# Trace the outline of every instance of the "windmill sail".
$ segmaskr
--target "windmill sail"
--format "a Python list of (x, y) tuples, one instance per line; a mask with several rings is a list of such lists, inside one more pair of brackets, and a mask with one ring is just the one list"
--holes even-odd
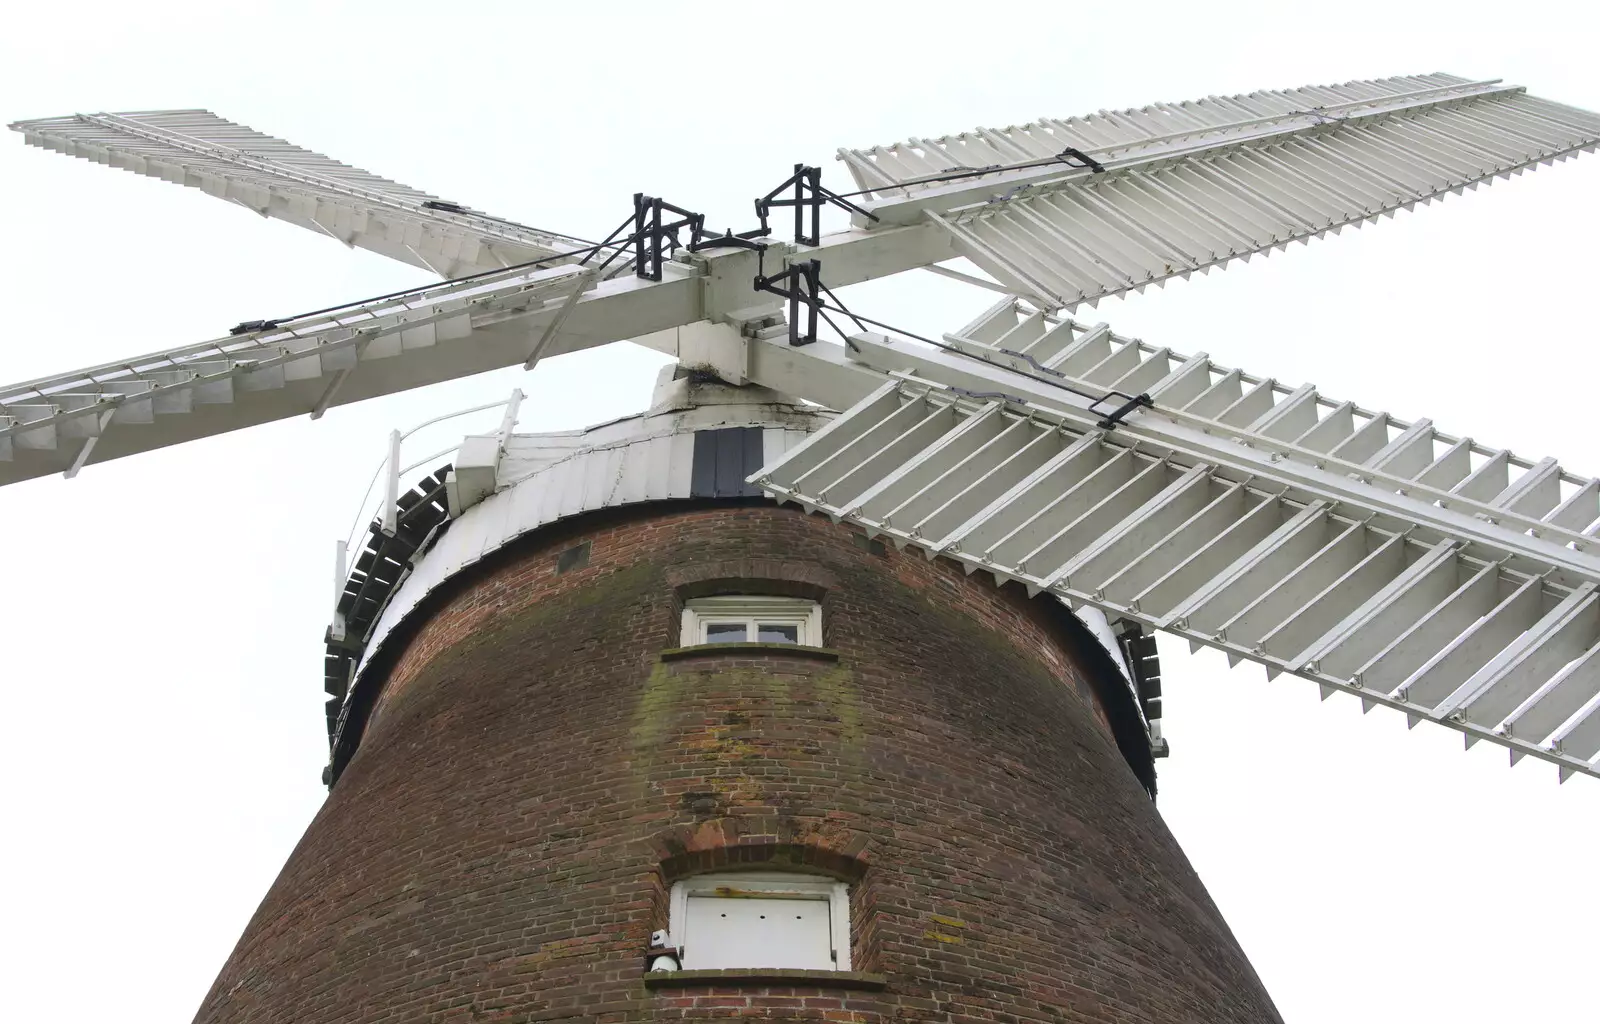
[(875, 221), (859, 220), (866, 227), (932, 220), (950, 233), (955, 249), (1012, 289), (1051, 309), (1073, 307), (1316, 237), (1593, 148), (1600, 139), (1600, 116), (1527, 95), (1523, 88), (1438, 74), (1221, 97), (973, 132), (839, 153), (862, 189), (870, 190)]
[(270, 323), (223, 338), (0, 388), (0, 486), (55, 472), (75, 473), (82, 466), (296, 415), (319, 415), (330, 407), (653, 332), (698, 318), (698, 279), (673, 275), (656, 284), (629, 278), (595, 282), (592, 273), (576, 266), (518, 269), (433, 286)]
[(288, 221), (354, 246), (364, 248), (450, 278), (500, 268), (583, 248), (586, 243), (484, 215), (199, 110), (171, 110), (117, 114), (83, 114), (13, 123), (29, 144), (199, 189), (269, 217)]
[[(853, 337), (857, 360), (894, 376), (800, 446), (750, 478), (770, 494), (981, 571), (1164, 630), (1246, 660), (1360, 696), (1366, 707), (1385, 705), (1509, 748), (1559, 764), (1562, 775), (1600, 772), (1600, 480), (1571, 474), (1551, 459), (1532, 460), (1318, 393), (1119, 336), (1106, 328), (1050, 317), (1009, 299), (946, 340), (944, 352), (867, 334)], [(1090, 396), (1114, 389), (1150, 393), (1155, 405), (1107, 431)], [(756, 373), (768, 387), (794, 386), (787, 377)]]

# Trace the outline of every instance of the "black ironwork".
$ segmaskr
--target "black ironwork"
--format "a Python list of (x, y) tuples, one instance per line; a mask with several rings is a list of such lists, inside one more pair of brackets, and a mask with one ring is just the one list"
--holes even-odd
[(703, 233), (689, 244), (690, 251), (699, 251), (707, 249), (729, 247), (761, 252), (767, 248), (767, 243), (757, 240), (771, 233), (767, 229), (759, 228), (737, 233), (726, 231), (721, 235)]
[(1108, 392), (1090, 405), (1088, 410), (1092, 412), (1098, 411), (1095, 407), (1115, 397), (1126, 399), (1120, 406), (1102, 418), (1097, 425), (1101, 429), (1113, 429), (1134, 410), (1143, 407), (1151, 407), (1154, 403), (1148, 393), (1142, 393), (1136, 396), (1113, 390)]
[[(817, 341), (817, 322), (824, 289), (820, 279), (821, 260), (812, 259), (792, 264), (779, 274), (769, 276), (762, 272), (757, 274), (754, 283), (755, 290), (776, 294), (789, 300), (788, 324), (790, 345), (799, 346)], [(805, 304), (807, 316), (805, 333), (800, 332), (799, 311), (801, 304)]]
[[(760, 234), (770, 234), (769, 215), (773, 208), (792, 207), (794, 211), (794, 238), (797, 243), (814, 246), (820, 243), (820, 210), (823, 205), (831, 203), (849, 212), (861, 214), (875, 221), (880, 218), (821, 184), (821, 168), (796, 163), (792, 175), (766, 195), (755, 200), (755, 209), (761, 225)], [(792, 187), (793, 193), (790, 198), (777, 198)], [(808, 229), (806, 213), (810, 213)]]
[[(636, 193), (634, 197), (633, 235), (631, 240), (634, 248), (635, 273), (640, 278), (653, 281), (662, 281), (662, 263), (685, 244), (679, 239), (679, 231), (687, 227), (690, 231), (690, 244), (700, 240), (704, 233), (704, 216), (643, 193)], [(676, 215), (676, 220), (665, 219), (664, 214)]]
[(1068, 163), (1072, 166), (1086, 167), (1095, 173), (1105, 173), (1105, 168), (1102, 164), (1079, 149), (1071, 146), (1064, 148), (1056, 159)]
[(269, 319), (267, 320), (255, 320), (243, 322), (230, 329), (229, 336), (236, 336), (274, 329), (280, 325), (281, 320)]
[[(599, 267), (602, 272), (621, 254), (632, 251), (635, 274), (644, 280), (661, 281), (663, 263), (681, 248), (692, 252), (712, 248), (731, 247), (762, 251), (767, 246), (756, 239), (768, 233), (764, 228), (737, 233), (726, 231), (720, 235), (706, 231), (705, 216), (643, 193), (635, 193), (633, 214), (614, 230), (579, 263), (586, 263), (600, 251), (615, 244), (615, 249)], [(689, 235), (685, 241), (679, 233), (686, 230)]]

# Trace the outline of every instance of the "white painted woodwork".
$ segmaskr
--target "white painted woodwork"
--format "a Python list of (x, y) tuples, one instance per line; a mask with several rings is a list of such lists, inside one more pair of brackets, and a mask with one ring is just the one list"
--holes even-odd
[[(685, 647), (717, 642), (792, 642), (797, 645), (819, 647), (823, 644), (821, 605), (813, 600), (765, 595), (718, 595), (685, 601), (680, 624), (680, 644)], [(731, 626), (741, 628), (744, 633), (736, 640), (721, 640), (711, 634), (714, 626)], [(773, 628), (792, 633), (793, 641), (772, 638), (762, 633)]]
[(561, 330), (545, 345), (544, 356), (651, 333), (701, 316), (697, 280), (683, 271), (655, 284), (628, 277), (596, 283), (568, 308), (567, 299), (587, 276), (577, 267), (561, 266), (506, 271), (462, 281), (445, 282), (394, 296), (282, 321), (275, 327), (0, 388), (0, 446), (0, 485), (68, 469), (89, 437), (103, 435), (87, 461), (93, 463), (299, 414), (318, 415), (327, 408), (523, 362), (552, 320), (565, 311)]
[(740, 898), (695, 895), (687, 899), (686, 936), (692, 936), (692, 942), (684, 947), (683, 968), (687, 970), (753, 968), (833, 970), (830, 944), (829, 903), (824, 899)]
[[(788, 404), (780, 396), (758, 387), (734, 388), (679, 379), (659, 385), (654, 407), (645, 414), (582, 430), (508, 436), (498, 458), (495, 492), (466, 508), (435, 541), (414, 558), (411, 572), (390, 598), (372, 627), (357, 675), (363, 670), (406, 616), (441, 584), (524, 535), (557, 520), (605, 508), (693, 497), (694, 431), (721, 427), (760, 427), (763, 453), (768, 461), (776, 458), (833, 416), (825, 410)], [(821, 637), (821, 609), (805, 601), (812, 608), (806, 617), (807, 628)]]
[(822, 876), (760, 871), (691, 876), (674, 883), (669, 896), (669, 941), (683, 952), (683, 969), (765, 968), (850, 971), (851, 967), (848, 884)]
[[(774, 496), (966, 566), (1169, 632), (1247, 660), (1442, 724), (1574, 771), (1600, 776), (1600, 728), (1582, 727), (1599, 693), (1600, 551), (1586, 529), (1600, 518), (1595, 486), (1546, 459), (1532, 461), (1315, 393), (1037, 312), (1009, 298), (935, 349), (868, 334), (854, 335), (855, 361), (886, 373), (880, 387), (752, 479)], [(1108, 430), (1098, 423), (1114, 405), (1092, 398), (1152, 362), (1162, 371), (1146, 384), (1156, 403)], [(775, 388), (796, 386), (752, 357), (752, 376)], [(1051, 360), (1079, 370), (1073, 377), (1034, 369)], [(1055, 359), (1061, 353), (1082, 352), (1098, 345), (1090, 360)]]
[(587, 243), (462, 209), (427, 208), (440, 198), (400, 184), (226, 120), (202, 109), (85, 114), (12, 123), (28, 144), (194, 188), (272, 218), (288, 221), (355, 247), (365, 248), (449, 278), (582, 249)]
[[(1522, 88), (1435, 74), (1232, 96), (1061, 119), (839, 152), (860, 188), (873, 191), (866, 207), (879, 219), (855, 218), (862, 227), (934, 221), (951, 233), (955, 249), (1014, 291), (1047, 307), (1068, 309), (1118, 294), (1331, 233), (1589, 150), (1600, 140), (1600, 116), (1526, 95)], [(1070, 146), (1104, 165), (1101, 173), (1056, 159)], [(987, 169), (983, 176), (952, 177), (970, 169)]]

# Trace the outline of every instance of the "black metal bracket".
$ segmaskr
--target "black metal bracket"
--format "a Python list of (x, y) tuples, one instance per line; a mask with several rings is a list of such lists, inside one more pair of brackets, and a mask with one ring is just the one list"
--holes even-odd
[[(610, 250), (609, 254), (598, 266), (601, 273), (622, 255), (631, 253), (636, 275), (642, 279), (661, 281), (663, 263), (682, 247), (691, 252), (729, 246), (764, 252), (767, 243), (755, 240), (768, 233), (761, 229), (737, 233), (728, 230), (719, 236), (705, 229), (705, 216), (643, 193), (635, 193), (633, 213), (580, 260), (580, 264), (586, 264), (602, 251)], [(679, 232), (688, 229), (687, 242), (680, 238)]]
[[(864, 332), (868, 323), (849, 310), (821, 280), (821, 261), (815, 258), (794, 263), (781, 273), (769, 276), (764, 273), (764, 254), (752, 287), (756, 290), (768, 292), (789, 299), (789, 343), (795, 347), (817, 341), (817, 323), (820, 315), (841, 337), (847, 348), (856, 351), (858, 347), (824, 310), (831, 309), (848, 317)], [(807, 310), (806, 330), (800, 333), (799, 307), (803, 303)], [(832, 302), (831, 307), (824, 298)]]
[[(633, 233), (632, 238), (636, 276), (653, 281), (661, 281), (663, 259), (675, 253), (683, 245), (677, 233), (684, 228), (690, 228), (690, 243), (698, 240), (704, 234), (704, 216), (671, 204), (659, 198), (636, 192), (634, 199)], [(664, 214), (676, 215), (676, 220), (665, 219)]]
[[(769, 276), (759, 272), (754, 281), (754, 289), (782, 296), (789, 300), (788, 324), (790, 346), (801, 346), (817, 341), (817, 326), (821, 296), (825, 290), (820, 278), (821, 260), (812, 259), (792, 264), (779, 274)], [(799, 308), (802, 303), (806, 306), (807, 316), (805, 333), (800, 333)]]
[[(1101, 163), (1080, 149), (1068, 146), (1052, 159), (1073, 168), (1087, 169), (1094, 173), (1104, 173), (1106, 169)], [(987, 201), (990, 205), (1007, 201), (1021, 195), (1029, 194), (1037, 186), (1029, 182), (1023, 182), (1013, 186), (1005, 192), (991, 196)], [(1046, 159), (1021, 165), (1026, 168), (1048, 166), (1051, 160)], [(977, 172), (986, 173), (990, 168), (976, 168)], [(994, 170), (1002, 171), (1009, 168), (995, 165)]]
[(1057, 155), (1057, 159), (1067, 163), (1072, 166), (1087, 168), (1096, 173), (1105, 173), (1105, 167), (1100, 163), (1079, 149), (1071, 146), (1065, 148)]
[[(874, 221), (879, 219), (876, 215), (853, 203), (821, 184), (821, 168), (796, 163), (792, 175), (766, 195), (755, 200), (755, 209), (761, 226), (759, 234), (770, 234), (769, 215), (773, 208), (794, 207), (794, 239), (799, 244), (815, 246), (819, 244), (820, 232), (820, 210), (823, 205), (831, 203), (849, 212), (861, 214)], [(792, 188), (793, 194), (788, 198), (778, 198), (780, 194)], [(806, 213), (810, 214), (808, 231)]]
[(1112, 430), (1135, 409), (1153, 406), (1153, 401), (1147, 392), (1135, 396), (1131, 396), (1119, 391), (1111, 391), (1089, 405), (1090, 412), (1098, 411), (1096, 407), (1114, 397), (1126, 399), (1119, 407), (1104, 416), (1096, 425), (1102, 429)]
[(721, 235), (705, 233), (692, 240), (688, 247), (690, 251), (698, 251), (715, 248), (740, 248), (764, 253), (769, 243), (757, 240), (770, 233), (764, 229), (753, 229), (749, 231), (735, 233), (727, 230)]
[(256, 320), (243, 322), (230, 329), (230, 336), (237, 336), (274, 329), (280, 325), (281, 320)]

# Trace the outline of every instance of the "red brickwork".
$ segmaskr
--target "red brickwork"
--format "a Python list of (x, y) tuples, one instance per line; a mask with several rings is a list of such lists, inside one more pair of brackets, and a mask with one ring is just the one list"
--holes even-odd
[[(1266, 993), (1110, 735), (1110, 720), (1083, 667), (1098, 663), (1037, 603), (919, 555), (868, 551), (848, 529), (770, 505), (687, 510), (662, 505), (627, 516), (579, 519), (541, 532), (438, 599), (393, 664), (358, 749), (219, 976), (197, 1021), (303, 1024), (751, 1019), (881, 1022), (1277, 1022)], [(677, 876), (745, 866), (811, 871), (851, 881), (853, 976), (837, 982), (763, 979), (647, 987), (642, 968), (650, 931), (667, 926), (665, 891)], [(676, 653), (682, 600), (728, 591), (803, 594), (822, 600), (826, 651), (742, 649)], [(558, 574), (558, 555), (587, 540), (588, 563)]]

